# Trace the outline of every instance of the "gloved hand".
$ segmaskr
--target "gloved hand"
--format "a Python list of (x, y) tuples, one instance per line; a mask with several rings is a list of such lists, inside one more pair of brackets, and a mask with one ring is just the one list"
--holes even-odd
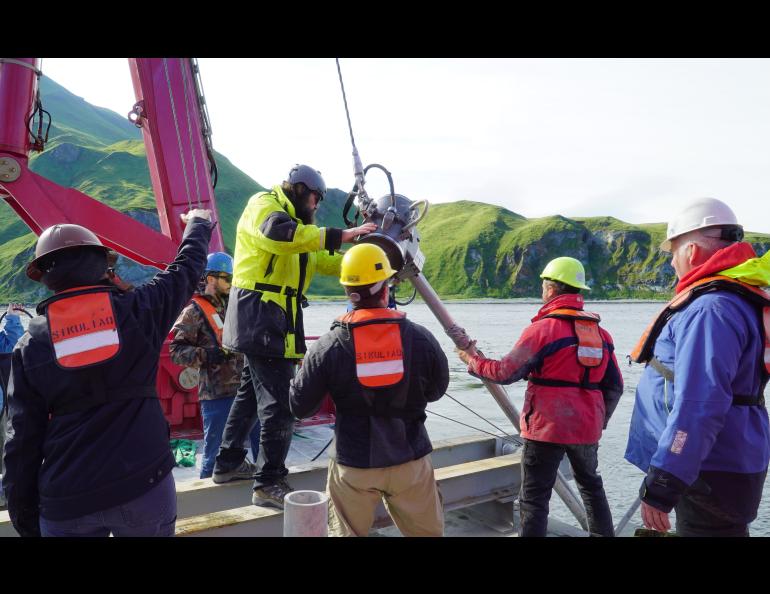
[(24, 312), (23, 311), (23, 306), (22, 304), (14, 303), (9, 303), (7, 310), (8, 315), (19, 315)]
[(212, 348), (206, 349), (207, 364), (212, 365), (219, 364), (225, 361), (228, 357), (228, 353), (219, 347)]
[(191, 209), (189, 212), (180, 214), (181, 221), (186, 225), (190, 219), (195, 218), (199, 218), (211, 221), (211, 211), (207, 209)]

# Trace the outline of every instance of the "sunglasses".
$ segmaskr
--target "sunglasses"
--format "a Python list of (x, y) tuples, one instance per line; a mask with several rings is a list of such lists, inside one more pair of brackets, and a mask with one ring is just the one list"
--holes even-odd
[(214, 278), (222, 279), (229, 283), (233, 282), (232, 281), (233, 275), (224, 273), (222, 274), (210, 275), (216, 277)]

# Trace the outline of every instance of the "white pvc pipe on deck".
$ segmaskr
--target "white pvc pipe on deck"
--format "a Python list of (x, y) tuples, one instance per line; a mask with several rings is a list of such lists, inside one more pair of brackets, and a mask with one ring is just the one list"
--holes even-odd
[(284, 499), (284, 518), (283, 537), (328, 537), (328, 498), (325, 493), (312, 490), (297, 490), (287, 494)]

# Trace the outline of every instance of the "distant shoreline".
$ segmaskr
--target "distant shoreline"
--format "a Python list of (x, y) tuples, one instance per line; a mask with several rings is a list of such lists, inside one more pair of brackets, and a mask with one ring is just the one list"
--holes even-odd
[[(512, 298), (504, 298), (482, 297), (477, 298), (457, 297), (440, 298), (443, 303), (496, 304), (516, 303), (529, 304), (533, 304), (542, 303), (542, 300), (536, 297)], [(660, 299), (640, 299), (628, 298), (606, 299), (592, 299), (589, 297), (585, 299), (586, 303), (666, 303), (673, 294), (668, 297), (663, 297)], [(312, 295), (307, 295), (307, 300), (312, 301), (334, 303), (347, 303), (346, 299), (338, 296)], [(425, 303), (418, 295), (413, 303)]]
[[(448, 303), (461, 304), (465, 303), (472, 304), (503, 304), (512, 303), (533, 304), (542, 303), (541, 299), (535, 297), (513, 298), (505, 298), (483, 297), (474, 298), (460, 297), (441, 298), (443, 303)], [(637, 299), (629, 298), (607, 299), (591, 299), (590, 297), (585, 299), (586, 303), (661, 303), (667, 302), (668, 298), (654, 299)], [(306, 295), (307, 299), (311, 301), (327, 303), (347, 303), (346, 298), (339, 296), (317, 295)], [(32, 303), (30, 304), (23, 304), (23, 307), (33, 313), (38, 303)], [(413, 303), (425, 303), (418, 295)], [(20, 302), (16, 299), (12, 298), (7, 302), (16, 303)], [(0, 315), (3, 311), (2, 302), (0, 302)]]

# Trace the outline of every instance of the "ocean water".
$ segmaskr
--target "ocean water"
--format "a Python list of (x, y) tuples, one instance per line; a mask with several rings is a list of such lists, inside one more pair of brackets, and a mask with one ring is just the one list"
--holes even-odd
[[(635, 501), (644, 473), (623, 459), (634, 400), (635, 389), (643, 368), (636, 364), (629, 366), (626, 357), (650, 321), (664, 305), (659, 302), (621, 301), (589, 301), (585, 309), (601, 314), (602, 324), (613, 336), (618, 361), (624, 380), (624, 393), (612, 418), (600, 441), (599, 466), (615, 525)], [(454, 346), (426, 305), (415, 303), (401, 308), (411, 320), (432, 330), (447, 355), (450, 369), (450, 383), (447, 393), (477, 414), (470, 412), (447, 396), (429, 406), (426, 425), (432, 440), (471, 435), (484, 435), (483, 432), (515, 434), (515, 430), (481, 382), (467, 374), (465, 367), (454, 352)], [(540, 306), (539, 300), (452, 301), (445, 304), (456, 323), (465, 328), (487, 357), (500, 358), (509, 351)], [(304, 311), (306, 335), (311, 336), (325, 333), (334, 319), (346, 311), (345, 302), (314, 302)], [(770, 481), (767, 481), (757, 519), (750, 527), (753, 536), (770, 536)], [(557, 495), (553, 493), (550, 514), (577, 527), (577, 522)], [(522, 381), (504, 387), (518, 410), (522, 409), (526, 383)], [(315, 453), (325, 439), (308, 441), (308, 452)], [(629, 528), (642, 526), (638, 509), (629, 523)], [(197, 478), (197, 470), (188, 469), (184, 478)], [(29, 318), (22, 316), (22, 323), (26, 327)], [(454, 420), (437, 417), (434, 412)], [(493, 424), (487, 423), (476, 414)]]
[[(613, 336), (618, 361), (624, 380), (624, 393), (610, 422), (602, 437), (599, 450), (600, 469), (615, 525), (623, 517), (636, 498), (644, 473), (623, 459), (635, 392), (643, 367), (636, 364), (629, 366), (626, 359), (645, 328), (664, 304), (659, 302), (617, 301), (587, 302), (586, 309), (601, 314), (603, 327)], [(491, 300), (487, 301), (449, 302), (445, 305), (457, 324), (465, 328), (471, 337), (478, 340), (478, 347), (490, 358), (500, 358), (510, 350), (542, 303), (535, 300)], [(481, 382), (467, 373), (465, 367), (454, 352), (454, 346), (426, 305), (417, 303), (401, 308), (410, 319), (432, 331), (446, 352), (450, 368), (450, 383), (447, 393), (507, 433), (514, 434), (515, 430)], [(304, 311), (306, 335), (318, 335), (327, 331), (332, 320), (345, 311), (345, 303), (314, 303)], [(502, 433), (449, 398), (445, 397), (429, 406), (429, 410), (482, 430), (498, 434)], [(463, 425), (429, 414), (426, 425), (433, 440), (483, 433)], [(770, 485), (766, 484), (758, 517), (751, 527), (752, 535), (770, 536)], [(551, 499), (551, 514), (576, 526), (576, 520), (555, 493)], [(522, 409), (526, 383), (522, 381), (504, 387), (518, 410)], [(628, 525), (642, 526), (638, 509)]]

